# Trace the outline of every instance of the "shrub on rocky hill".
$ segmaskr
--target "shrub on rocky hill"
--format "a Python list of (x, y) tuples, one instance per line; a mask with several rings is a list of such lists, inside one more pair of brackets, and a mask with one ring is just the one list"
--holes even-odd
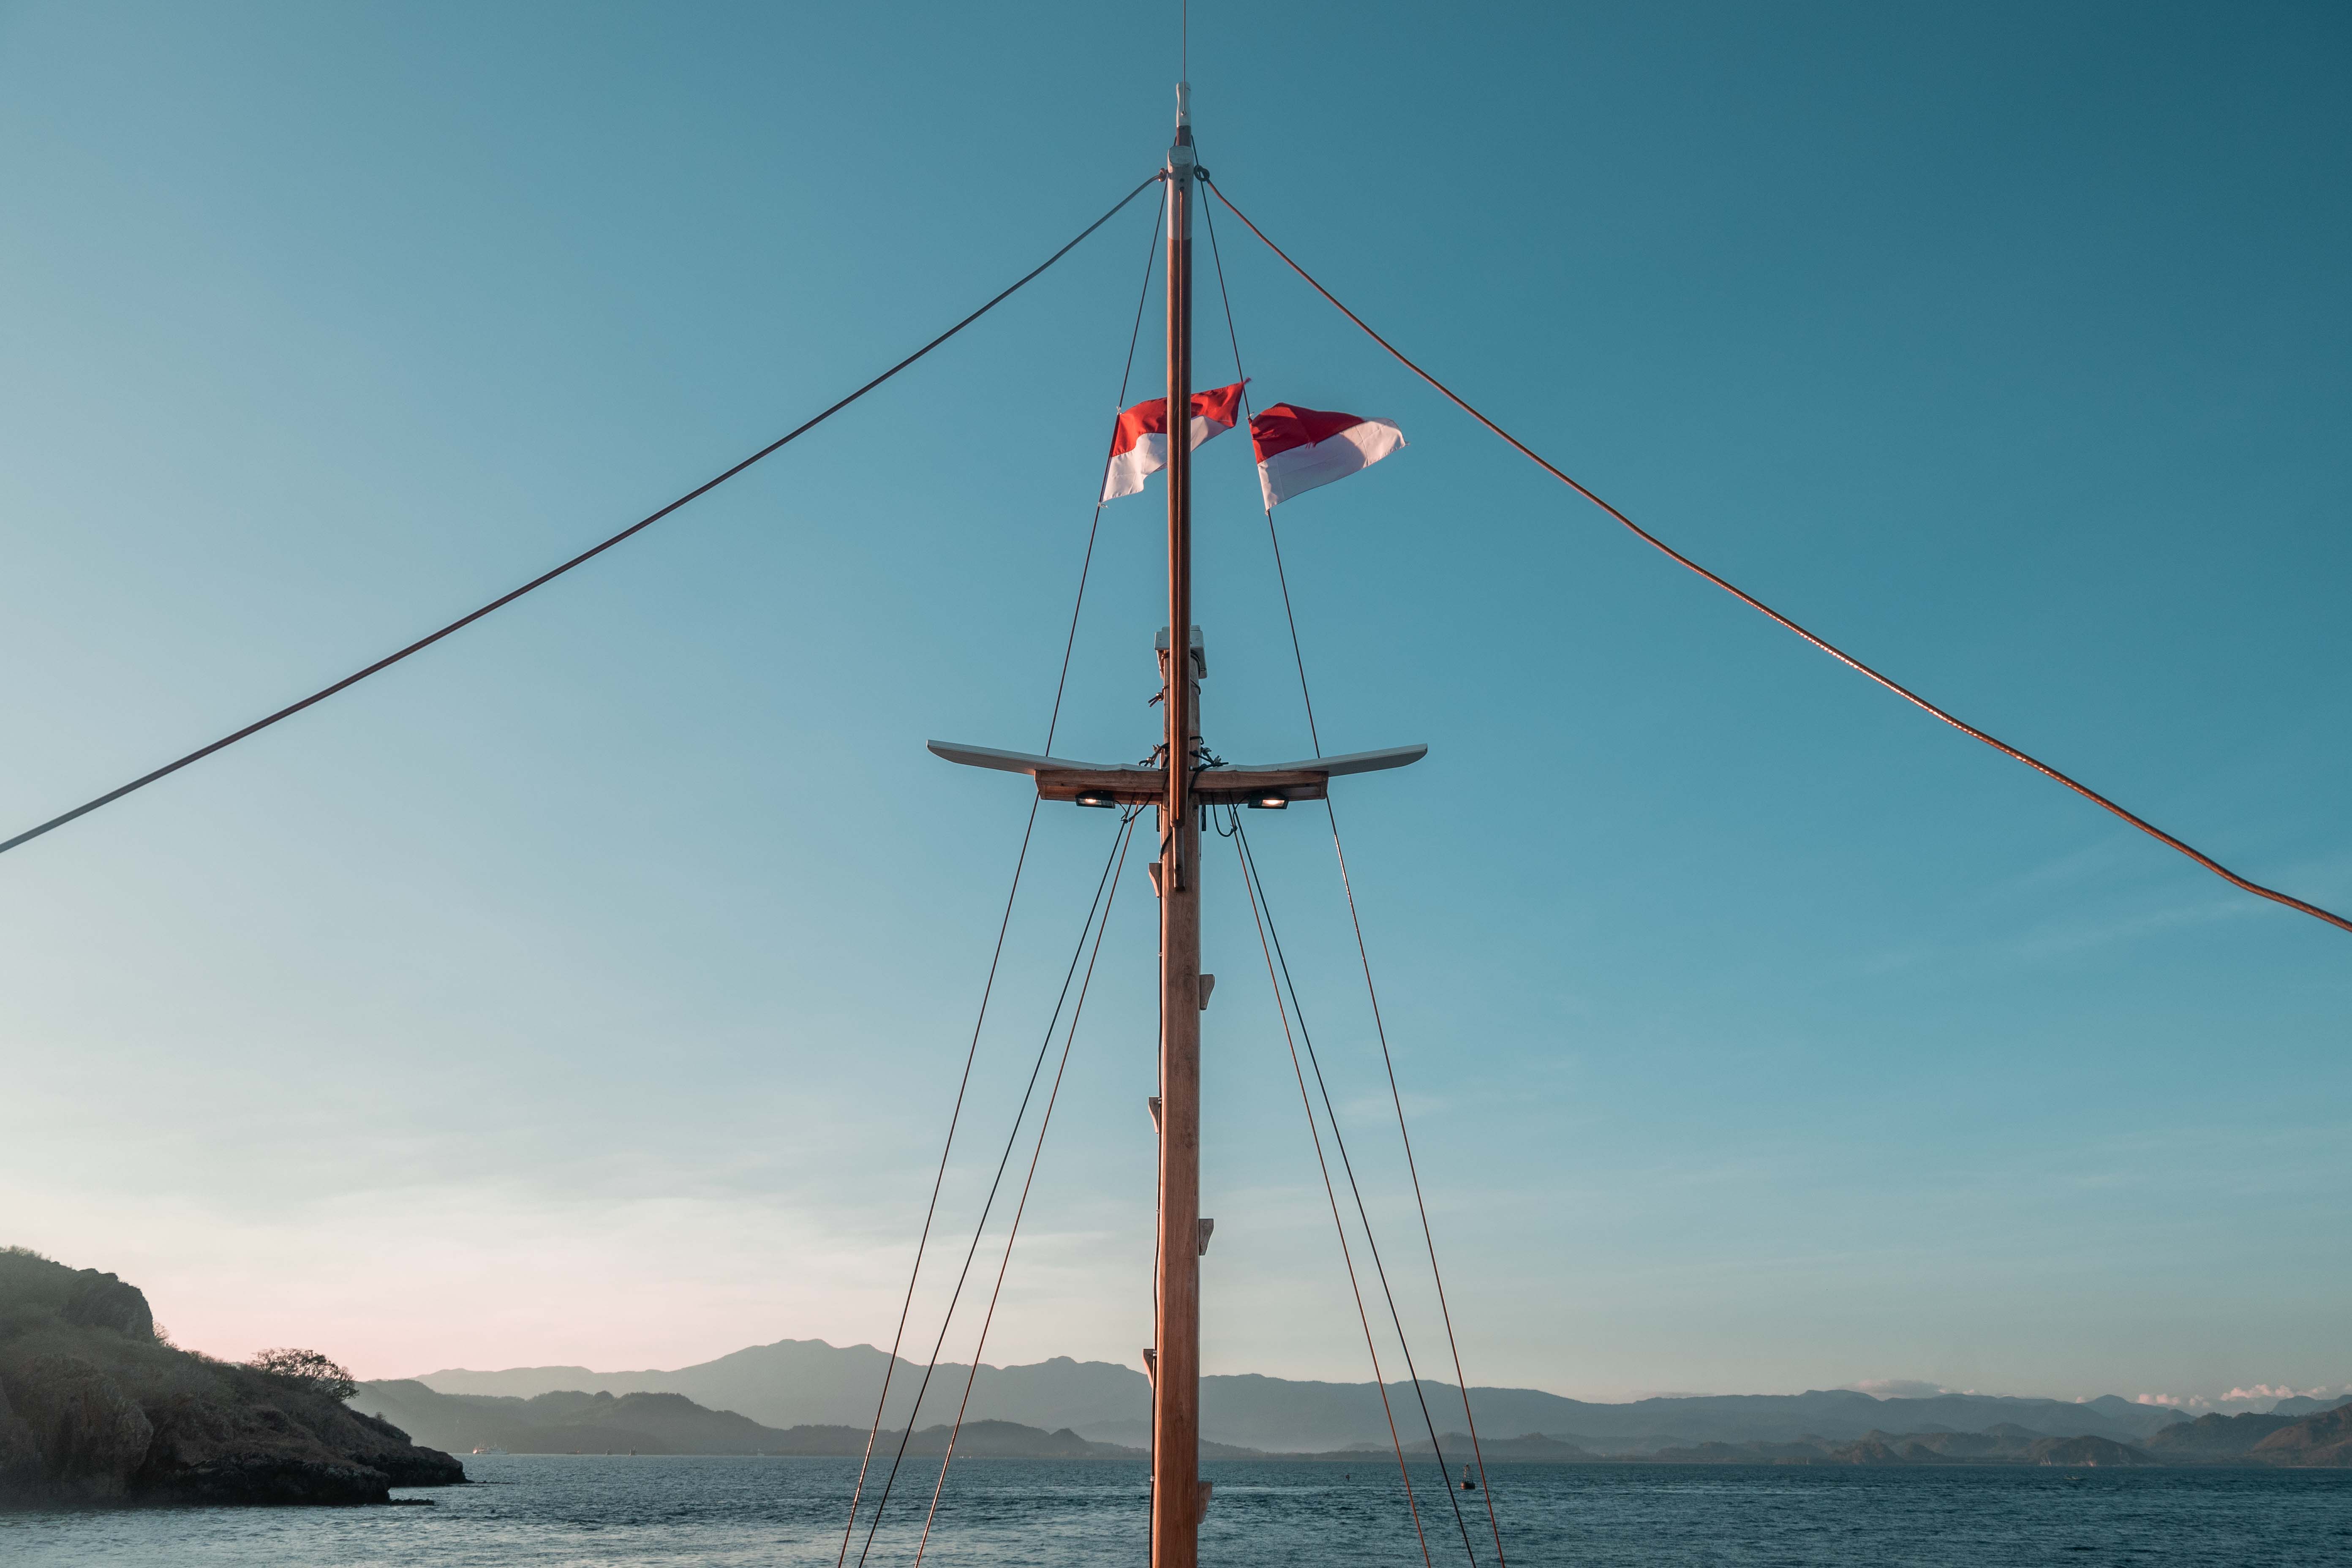
[(174, 1502), (386, 1502), (390, 1487), (460, 1483), (464, 1469), (446, 1454), (415, 1446), (396, 1426), (347, 1409), (333, 1392), (341, 1370), (325, 1358), (275, 1366), (238, 1366), (176, 1348), (159, 1338), (143, 1292), (110, 1274), (68, 1268), (22, 1247), (0, 1248), (0, 1507), (72, 1507)]

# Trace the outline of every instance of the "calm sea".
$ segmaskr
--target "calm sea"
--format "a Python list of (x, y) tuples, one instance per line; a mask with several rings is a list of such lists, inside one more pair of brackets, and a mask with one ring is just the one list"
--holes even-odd
[[(2021, 1568), (2040, 1564), (2352, 1564), (2352, 1471), (1798, 1468), (1512, 1465), (1491, 1471), (1510, 1562), (1591, 1568), (1720, 1568), (1750, 1564)], [(15, 1568), (170, 1564), (173, 1568), (467, 1568), (807, 1565), (834, 1563), (854, 1461), (807, 1458), (476, 1457), (466, 1461), (478, 1485), (398, 1495), (432, 1500), (434, 1507), (159, 1511), (71, 1516), (0, 1516), (0, 1563)], [(1144, 1471), (1136, 1465), (978, 1459), (958, 1463), (928, 1553), (940, 1563), (1051, 1567), (1144, 1563)], [(1421, 1558), (1392, 1468), (1228, 1462), (1203, 1467), (1216, 1486), (1202, 1560), (1230, 1568), (1416, 1563)], [(871, 1564), (909, 1563), (930, 1480), (921, 1476), (876, 1538)], [(1423, 1510), (1433, 1563), (1467, 1562), (1445, 1493)], [(1494, 1562), (1482, 1500), (1467, 1498), (1478, 1563)]]

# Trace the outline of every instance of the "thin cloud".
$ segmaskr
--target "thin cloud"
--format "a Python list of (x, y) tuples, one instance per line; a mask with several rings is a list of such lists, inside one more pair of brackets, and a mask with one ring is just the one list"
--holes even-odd
[(1940, 1384), (1914, 1379), (1889, 1378), (1859, 1380), (1843, 1386), (1881, 1399), (1902, 1398), (1927, 1398), (1958, 1392)]

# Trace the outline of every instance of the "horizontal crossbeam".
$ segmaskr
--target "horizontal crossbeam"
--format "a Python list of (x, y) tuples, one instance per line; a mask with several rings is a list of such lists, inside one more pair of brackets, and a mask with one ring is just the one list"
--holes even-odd
[[(1167, 798), (1167, 782), (1164, 769), (1129, 769), (1039, 770), (1034, 775), (1040, 799), (1101, 805), (1159, 804)], [(1197, 773), (1192, 793), (1194, 800), (1208, 805), (1242, 805), (1272, 799), (1307, 801), (1327, 798), (1328, 773), (1299, 770), (1210, 768)]]
[[(1159, 804), (1167, 800), (1167, 773), (1161, 767), (1093, 763), (951, 742), (929, 742), (928, 749), (943, 759), (964, 765), (1030, 774), (1041, 799), (1107, 805)], [(1424, 743), (1265, 766), (1211, 765), (1194, 773), (1192, 794), (1195, 800), (1208, 806), (1325, 799), (1330, 777), (1401, 767), (1421, 760), (1428, 752)]]

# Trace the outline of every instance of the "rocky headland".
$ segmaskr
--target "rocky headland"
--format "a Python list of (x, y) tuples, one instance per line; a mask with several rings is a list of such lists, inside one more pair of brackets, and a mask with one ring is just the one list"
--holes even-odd
[(349, 1504), (389, 1502), (389, 1489), (462, 1483), (464, 1468), (448, 1454), (414, 1445), (399, 1427), (346, 1407), (340, 1389), (319, 1378), (234, 1364), (175, 1348), (159, 1337), (144, 1293), (110, 1273), (69, 1268), (22, 1248), (0, 1249), (0, 1508), (60, 1508), (176, 1504)]

